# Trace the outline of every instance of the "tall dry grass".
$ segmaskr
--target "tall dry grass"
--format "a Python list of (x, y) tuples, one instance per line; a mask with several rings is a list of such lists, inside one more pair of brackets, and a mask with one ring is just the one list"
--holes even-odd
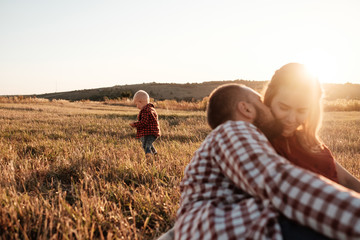
[[(192, 99), (191, 101), (180, 100), (155, 100), (151, 97), (151, 102), (153, 102), (156, 108), (159, 108), (169, 110), (199, 111), (205, 111), (208, 101), (209, 97), (205, 97), (201, 100)], [(360, 100), (354, 99), (338, 99), (334, 100), (323, 100), (324, 111), (328, 112), (335, 111), (360, 111)], [(0, 97), (0, 103), (47, 103), (51, 102), (56, 103), (69, 103), (69, 100), (58, 100), (54, 99), (50, 101), (51, 100), (41, 98), (31, 97), (16, 96), (12, 97)], [(124, 98), (110, 99), (105, 97), (103, 102), (107, 105), (122, 106), (133, 106), (132, 98)], [(80, 102), (92, 102), (89, 100), (81, 100)]]
[[(169, 110), (174, 110), (195, 111), (204, 111), (206, 110), (206, 106), (208, 102), (208, 97), (206, 97), (201, 100), (184, 101), (184, 100), (180, 101), (174, 100), (157, 100), (151, 99), (151, 101), (154, 105), (157, 108)], [(123, 106), (133, 106), (133, 104), (132, 99), (126, 98), (122, 98), (124, 99), (106, 99), (104, 102), (105, 104)]]
[(128, 124), (136, 119), (138, 110), (134, 108), (107, 106), (98, 103), (87, 102), (83, 103), (0, 104), (0, 170), (2, 174), (0, 181), (0, 237), (6, 239), (99, 239), (148, 239), (157, 236), (173, 223), (178, 205), (179, 195), (178, 186), (186, 164), (209, 130), (206, 125), (203, 113), (189, 113), (159, 110), (161, 126), (164, 134), (155, 144), (159, 152), (159, 157), (152, 163), (146, 163), (140, 144), (135, 138), (135, 131)]
[(324, 101), (324, 110), (327, 111), (360, 111), (360, 100), (350, 99), (339, 99), (335, 100), (329, 101)]
[[(170, 100), (163, 100), (159, 101), (159, 100), (155, 101), (152, 98), (152, 101), (156, 107), (169, 110), (201, 111), (206, 111), (206, 107), (209, 98), (206, 97), (201, 100), (184, 101)], [(360, 100), (350, 99), (339, 99), (335, 100), (323, 100), (324, 111), (328, 112), (337, 111), (360, 111)], [(132, 106), (133, 104), (131, 99), (127, 98), (121, 99), (110, 99), (104, 100), (105, 104), (125, 106)]]
[[(151, 239), (159, 235), (173, 225), (180, 195), (178, 187), (185, 167), (194, 153), (210, 130), (206, 124), (205, 113), (201, 111), (182, 111), (158, 109), (163, 135), (155, 144), (160, 155), (152, 162), (146, 162), (140, 144), (135, 138), (135, 131), (128, 124), (136, 119), (138, 110), (133, 107), (108, 105), (94, 102), (58, 102), (18, 103), (0, 103), (0, 170), (2, 174), (0, 181), (0, 238), (7, 239)], [(325, 143), (329, 145), (337, 159), (351, 172), (359, 177), (360, 116), (358, 112), (325, 113), (324, 126), (321, 133)]]
[(46, 103), (50, 101), (47, 99), (32, 97), (16, 96), (12, 96), (10, 97), (0, 97), (0, 103)]
[(325, 113), (324, 118), (323, 125), (321, 129), (320, 134), (325, 144), (327, 144), (334, 156), (337, 161), (355, 176), (360, 180), (360, 111), (354, 111), (352, 112), (329, 112)]

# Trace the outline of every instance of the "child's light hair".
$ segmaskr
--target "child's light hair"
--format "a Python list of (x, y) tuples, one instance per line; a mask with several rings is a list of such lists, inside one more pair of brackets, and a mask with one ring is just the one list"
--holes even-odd
[(265, 105), (270, 106), (273, 99), (278, 92), (279, 88), (284, 86), (286, 87), (290, 87), (296, 91), (304, 91), (304, 94), (307, 94), (311, 102), (308, 116), (304, 123), (299, 128), (301, 129), (303, 134), (299, 135), (298, 136), (300, 144), (304, 147), (304, 149), (310, 152), (316, 152), (322, 148), (322, 142), (318, 136), (318, 132), (321, 126), (323, 109), (322, 108), (322, 88), (317, 78), (311, 75), (303, 64), (295, 63), (289, 63), (277, 70), (265, 89), (264, 100)]
[(150, 101), (150, 98), (148, 94), (148, 93), (143, 90), (140, 90), (138, 91), (134, 94), (133, 101), (143, 101), (147, 103), (151, 102)]

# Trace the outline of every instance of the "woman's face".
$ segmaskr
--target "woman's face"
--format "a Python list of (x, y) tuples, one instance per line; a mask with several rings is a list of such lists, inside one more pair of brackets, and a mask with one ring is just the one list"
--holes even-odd
[(308, 97), (307, 99), (307, 94), (302, 90), (295, 89), (283, 86), (279, 88), (278, 93), (274, 97), (271, 103), (270, 107), (273, 114), (275, 118), (279, 120), (283, 125), (283, 130), (282, 135), (286, 137), (292, 135), (301, 124), (303, 124), (307, 117), (310, 107), (310, 102)]

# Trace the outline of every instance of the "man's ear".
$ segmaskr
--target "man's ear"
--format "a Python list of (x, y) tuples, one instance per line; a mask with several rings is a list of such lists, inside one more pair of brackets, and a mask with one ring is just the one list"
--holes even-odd
[(240, 101), (237, 105), (237, 112), (241, 114), (244, 117), (250, 120), (251, 120), (255, 119), (256, 115), (256, 111), (255, 107), (251, 104), (243, 101)]

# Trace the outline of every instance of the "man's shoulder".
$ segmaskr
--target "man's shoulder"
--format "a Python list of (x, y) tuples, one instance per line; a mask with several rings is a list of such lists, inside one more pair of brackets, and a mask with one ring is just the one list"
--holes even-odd
[(206, 136), (205, 142), (214, 142), (222, 141), (225, 139), (231, 138), (233, 136), (240, 135), (257, 134), (261, 134), (256, 127), (252, 124), (248, 122), (242, 121), (228, 121), (220, 125), (211, 131), (207, 137)]
[(238, 130), (253, 130), (258, 131), (256, 127), (251, 123), (244, 121), (232, 121), (230, 120), (220, 125), (213, 130), (214, 133), (221, 132), (226, 132)]

